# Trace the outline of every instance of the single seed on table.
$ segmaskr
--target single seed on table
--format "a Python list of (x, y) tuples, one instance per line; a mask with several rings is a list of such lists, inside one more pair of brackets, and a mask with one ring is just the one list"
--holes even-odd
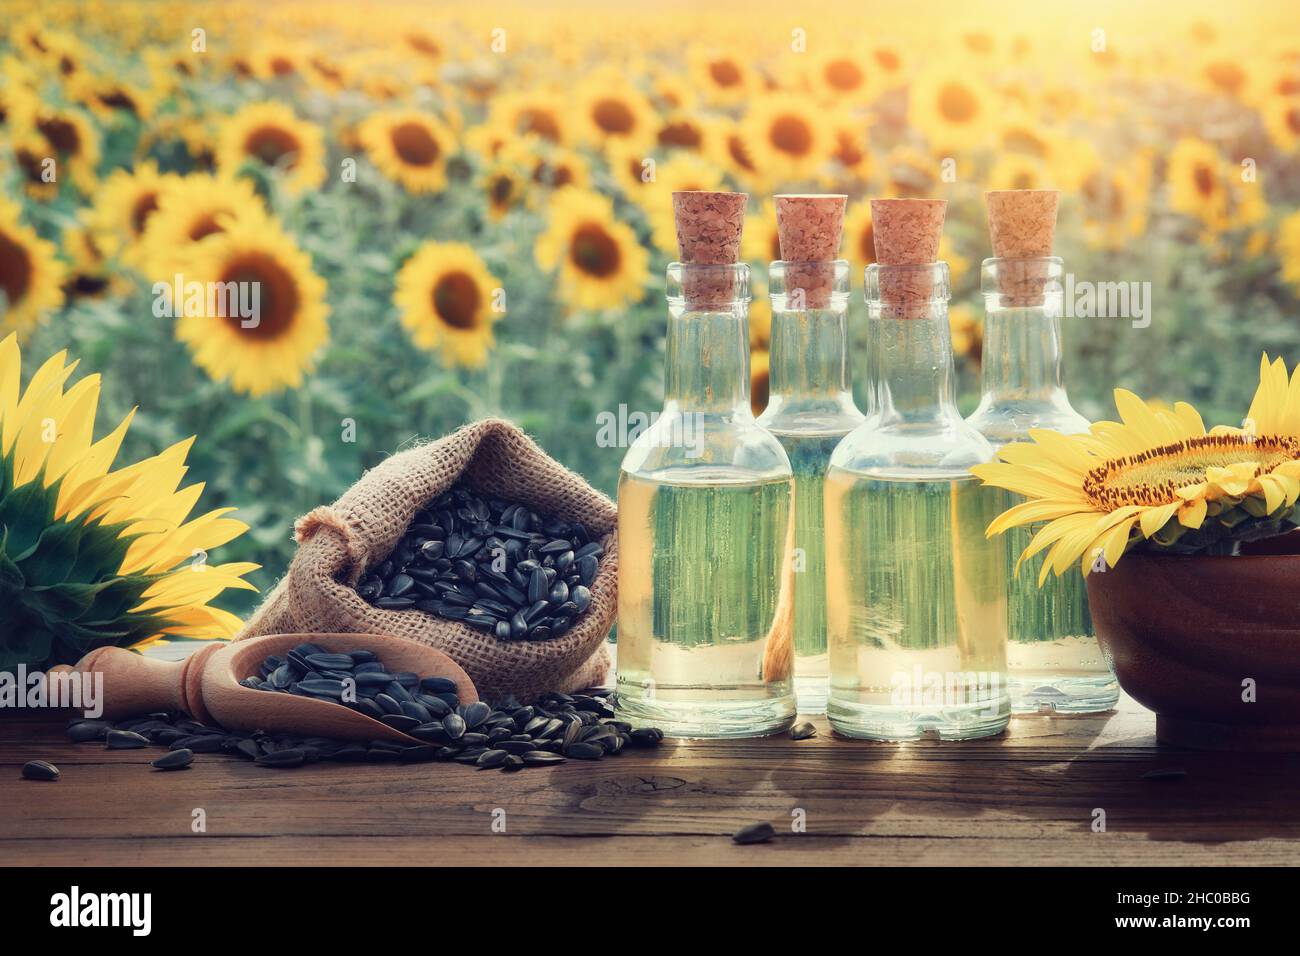
[(87, 720), (71, 725), (67, 731), (67, 735), (71, 741), (76, 742), (103, 741), (110, 727), (105, 722), (94, 720)]
[(772, 824), (768, 822), (761, 822), (748, 825), (735, 833), (732, 838), (734, 843), (741, 845), (755, 844), (769, 841), (776, 835)]
[(534, 750), (521, 755), (525, 764), (532, 765), (540, 765), (557, 764), (565, 761), (566, 759), (563, 755), (546, 751)]
[(194, 763), (194, 751), (187, 749), (171, 750), (166, 754), (152, 762), (152, 766), (160, 770), (168, 771), (186, 769)]
[(598, 744), (582, 742), (577, 742), (563, 749), (565, 756), (588, 760), (599, 760), (606, 754), (604, 748)]
[(792, 727), (790, 731), (790, 737), (795, 740), (799, 740), (808, 739), (816, 736), (817, 732), (816, 727), (810, 722), (802, 722)]
[(24, 779), (44, 781), (57, 781), (60, 776), (60, 771), (51, 763), (41, 760), (32, 760), (24, 764), (21, 774)]
[(489, 749), (480, 754), (476, 761), (477, 766), (484, 769), (496, 767), (501, 765), (511, 756), (507, 751), (498, 749)]
[(292, 767), (299, 766), (304, 762), (305, 754), (301, 749), (288, 749), (266, 754), (260, 757), (255, 761), (255, 765), (273, 767)]

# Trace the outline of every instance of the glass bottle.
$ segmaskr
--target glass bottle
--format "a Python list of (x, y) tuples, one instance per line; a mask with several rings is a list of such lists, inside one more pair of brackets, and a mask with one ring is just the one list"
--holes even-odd
[[(980, 276), (986, 311), (982, 364), (982, 399), (968, 421), (996, 448), (1010, 442), (1028, 440), (1030, 429), (1050, 429), (1066, 434), (1086, 432), (1090, 423), (1072, 408), (1062, 382), (1062, 260), (1053, 256), (1034, 259), (985, 259)], [(1037, 584), (1037, 562), (1028, 562), (1015, 574), (1016, 563), (1032, 537), (1032, 529), (1021, 526), (998, 537), (1008, 577), (1009, 675), (1014, 713), (1088, 713), (1109, 710), (1118, 699), (1119, 687), (1098, 645), (1090, 617), (1084, 578), (1076, 569), (1058, 578), (1051, 574), (1040, 589)], [(1024, 500), (1013, 492), (997, 489), (999, 513)]]
[[(825, 514), (831, 679), (827, 713), (834, 730), (846, 736), (902, 741), (928, 735), (950, 740), (983, 737), (1003, 731), (1011, 713), (1006, 681), (1006, 587), (1000, 544), (986, 538), (985, 529), (997, 512), (995, 498), (968, 469), (993, 457), (991, 445), (961, 418), (955, 403), (955, 377), (947, 312), (949, 285), (947, 265), (942, 263), (867, 267), (868, 318), (877, 372), (876, 409), (833, 452), (826, 484)], [(884, 303), (880, 286), (930, 288), (930, 297), (903, 309)]]
[[(788, 459), (778, 440), (757, 424), (750, 407), (748, 332), (749, 272), (746, 265), (694, 265), (674, 263), (668, 267), (668, 322), (664, 409), (652, 425), (635, 439), (624, 458), (619, 483), (619, 606), (616, 705), (620, 718), (636, 725), (653, 725), (676, 737), (744, 737), (778, 732), (791, 726), (796, 712), (793, 686), (792, 475)], [(728, 289), (730, 293), (704, 305), (683, 291), (692, 288)]]
[(788, 278), (813, 265), (776, 261), (770, 264), (769, 289), (772, 303), (769, 402), (757, 422), (777, 437), (788, 456), (794, 477), (794, 617), (795, 687), (799, 714), (825, 713), (829, 676), (829, 660), (827, 648), (823, 492), (829, 457), (842, 438), (865, 420), (853, 400), (850, 383), (847, 318), (849, 291), (849, 262), (840, 260), (817, 264), (831, 273), (831, 293), (819, 307), (811, 307), (803, 289), (792, 288)]

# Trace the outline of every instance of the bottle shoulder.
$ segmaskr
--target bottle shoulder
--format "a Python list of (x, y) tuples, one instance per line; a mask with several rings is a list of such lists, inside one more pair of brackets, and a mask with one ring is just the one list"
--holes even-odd
[(663, 481), (664, 472), (677, 472), (683, 475), (699, 475), (712, 471), (724, 472), (735, 480), (766, 480), (792, 477), (788, 455), (778, 439), (752, 419), (731, 418), (666, 412), (631, 441), (622, 463), (622, 472), (636, 476), (654, 476)]
[(1027, 440), (1030, 430), (1046, 429), (1065, 434), (1078, 434), (1087, 432), (1092, 424), (1071, 406), (1067, 398), (1063, 394), (1058, 398), (1047, 401), (993, 401), (986, 396), (977, 408), (967, 419), (968, 423), (996, 446), (1014, 441)]
[(995, 450), (987, 439), (957, 415), (935, 421), (917, 422), (886, 422), (877, 417), (870, 418), (842, 440), (831, 456), (830, 467), (871, 474), (905, 477), (955, 477), (965, 475), (971, 467), (991, 460)]

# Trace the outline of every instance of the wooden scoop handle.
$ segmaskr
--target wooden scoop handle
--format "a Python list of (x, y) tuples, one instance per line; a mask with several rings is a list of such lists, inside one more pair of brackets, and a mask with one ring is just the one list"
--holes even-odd
[(84, 657), (75, 667), (75, 671), (102, 675), (103, 717), (114, 719), (159, 711), (183, 711), (201, 722), (210, 723), (211, 718), (202, 701), (201, 676), (207, 661), (223, 645), (219, 642), (212, 642), (180, 661), (165, 661), (147, 657), (121, 648), (107, 647), (97, 649)]

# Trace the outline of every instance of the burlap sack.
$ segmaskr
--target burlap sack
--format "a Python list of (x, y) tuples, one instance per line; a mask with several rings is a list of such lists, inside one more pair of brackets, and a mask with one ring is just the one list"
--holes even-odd
[[(287, 573), (236, 639), (274, 633), (307, 632), (381, 633), (417, 640), (447, 653), (465, 669), (483, 698), (496, 701), (509, 694), (525, 701), (547, 691), (568, 692), (604, 683), (610, 666), (606, 640), (616, 616), (617, 547), (616, 508), (608, 498), (553, 459), (515, 425), (505, 420), (489, 419), (470, 424), (437, 441), (398, 454), (368, 472), (333, 505), (319, 508), (299, 520), (295, 529), (299, 547)], [(505, 641), (461, 623), (413, 609), (389, 611), (370, 606), (353, 589), (365, 570), (385, 559), (405, 532), (416, 512), (459, 480), (477, 492), (525, 504), (532, 510), (582, 522), (604, 547), (588, 610), (561, 636), (545, 641)]]

